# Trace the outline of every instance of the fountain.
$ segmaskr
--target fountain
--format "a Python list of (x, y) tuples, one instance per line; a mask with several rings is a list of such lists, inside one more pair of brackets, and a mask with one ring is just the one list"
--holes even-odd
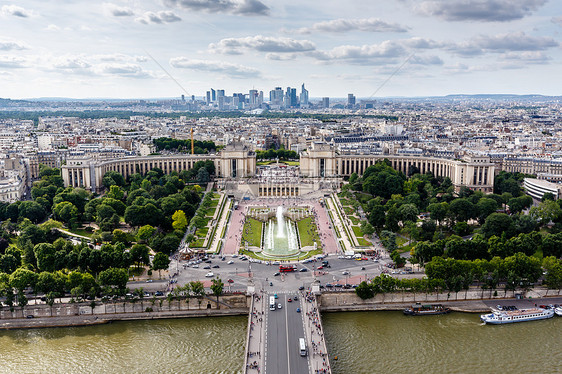
[(276, 208), (276, 219), (269, 219), (266, 223), (264, 237), (264, 254), (271, 256), (278, 257), (291, 256), (298, 253), (300, 250), (298, 240), (296, 223), (286, 218), (283, 214), (284, 209), (281, 205)]

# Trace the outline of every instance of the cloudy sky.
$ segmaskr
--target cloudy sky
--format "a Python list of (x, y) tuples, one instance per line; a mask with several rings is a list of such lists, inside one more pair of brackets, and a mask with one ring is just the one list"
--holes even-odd
[(83, 98), (101, 97), (128, 98), (174, 97), (183, 94), (202, 96), (210, 87), (226, 89), (227, 95), (255, 88), (266, 93), (275, 86), (298, 87), (304, 82), (313, 97), (343, 97), (350, 93), (363, 97), (442, 95), (460, 93), (500, 93), (562, 95), (562, 0), (221, 0), (26, 0), (10, 1), (0, 0), (0, 98), (62, 97)]

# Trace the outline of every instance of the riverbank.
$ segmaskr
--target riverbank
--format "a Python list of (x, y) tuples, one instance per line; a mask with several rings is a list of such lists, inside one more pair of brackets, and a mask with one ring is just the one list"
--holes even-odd
[(55, 317), (33, 318), (17, 318), (0, 321), (0, 330), (64, 327), (74, 327), (98, 325), (120, 321), (147, 320), (185, 318), (202, 317), (214, 317), (229, 316), (248, 315), (248, 309), (221, 309), (219, 310), (163, 311), (159, 312), (128, 313), (124, 313), (101, 315), (86, 315)]
[[(109, 323), (117, 321), (144, 320), (248, 315), (252, 298), (243, 295), (222, 295), (217, 303), (215, 297), (168, 301), (162, 298), (156, 301), (148, 300), (143, 303), (121, 302), (117, 303), (99, 304), (93, 308), (87, 303), (56, 304), (51, 308), (46, 305), (27, 306), (23, 311), (19, 308), (10, 311), (5, 308), (0, 311), (0, 330), (36, 328), (90, 326)], [(447, 300), (447, 294), (423, 295), (410, 295), (406, 293), (398, 293), (382, 295), (363, 301), (352, 291), (325, 292), (318, 296), (318, 307), (321, 313), (363, 311), (401, 311), (416, 302), (443, 304), (455, 312), (476, 313), (486, 313), (497, 304), (506, 305), (514, 305), (521, 309), (544, 304), (562, 304), (562, 296), (534, 297), (529, 295), (536, 294), (535, 290), (516, 298), (516, 293), (507, 293), (503, 296), (490, 299), (479, 299)]]

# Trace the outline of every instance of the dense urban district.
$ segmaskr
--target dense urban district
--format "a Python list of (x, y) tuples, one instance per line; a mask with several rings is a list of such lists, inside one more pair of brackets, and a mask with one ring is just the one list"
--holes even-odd
[(92, 311), (100, 304), (123, 298), (132, 302), (148, 297), (178, 299), (245, 291), (254, 285), (252, 276), (259, 272), (258, 287), (300, 287), (280, 284), (295, 270), (303, 274), (301, 290), (314, 283), (324, 290), (348, 290), (365, 299), (392, 292), (447, 293), (447, 299), (464, 290), (482, 289), (482, 298), (518, 290), (524, 292), (537, 287), (558, 295), (562, 284), (562, 158), (560, 99), (535, 97), (457, 97), (356, 102), (353, 94), (340, 102), (324, 98), (318, 104), (310, 103), (304, 88), (298, 99), (293, 89), (274, 91), (267, 106), (261, 94), (217, 96), (214, 90), (201, 100), (106, 102), (0, 101), (0, 170), (0, 301), (12, 311), (33, 304), (75, 303), (89, 300)]

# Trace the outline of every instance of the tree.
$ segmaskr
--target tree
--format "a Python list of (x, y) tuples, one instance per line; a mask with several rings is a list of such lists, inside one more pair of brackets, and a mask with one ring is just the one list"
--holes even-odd
[(203, 296), (205, 293), (204, 287), (202, 282), (198, 281), (192, 281), (188, 284), (190, 284), (190, 288), (194, 295), (199, 296)]
[(219, 278), (214, 278), (210, 287), (213, 293), (217, 298), (217, 308), (219, 308), (218, 301), (219, 303), (219, 296), (223, 294), (224, 285), (223, 281)]
[(562, 215), (562, 210), (558, 204), (554, 201), (550, 200), (547, 200), (542, 202), (537, 206), (530, 208), (530, 215), (535, 219), (542, 225), (546, 225), (552, 221), (557, 221)]
[(77, 207), (69, 201), (64, 201), (57, 204), (53, 206), (53, 212), (55, 216), (55, 219), (59, 220), (66, 223), (70, 226), (74, 226), (78, 220), (79, 213)]
[(445, 218), (446, 218), (449, 211), (449, 204), (445, 202), (440, 202), (442, 203), (435, 203), (429, 204), (428, 209), (429, 210), (431, 219), (435, 220), (436, 221), (438, 225), (442, 223)]
[(210, 178), (209, 173), (205, 167), (201, 167), (198, 171), (197, 176), (196, 178), (198, 183), (205, 183), (209, 182)]
[(375, 231), (374, 227), (367, 221), (362, 221), (361, 224), (360, 228), (364, 235), (368, 236), (368, 237), (372, 235)]
[(48, 271), (53, 272), (55, 269), (55, 249), (53, 245), (48, 243), (39, 243), (34, 248), (34, 253), (37, 260), (37, 265), (40, 271)]
[(152, 238), (154, 234), (156, 231), (156, 229), (150, 225), (145, 225), (141, 227), (140, 227), (137, 233), (137, 239), (141, 241), (147, 241), (151, 238)]
[(119, 186), (123, 186), (125, 185), (125, 181), (123, 176), (119, 173), (115, 171), (110, 171), (106, 172), (102, 180), (103, 185), (107, 188), (109, 188), (113, 185)]
[(131, 262), (135, 263), (136, 261), (138, 268), (142, 264), (144, 265), (149, 264), (150, 259), (149, 258), (149, 251), (150, 253), (148, 246), (147, 246), (143, 244), (136, 244), (131, 247), (130, 252), (129, 251), (130, 255)]
[(475, 210), (474, 206), (468, 199), (464, 198), (459, 198), (452, 201), (449, 206), (449, 210), (455, 221), (467, 221), (475, 216)]
[(172, 216), (173, 221), (172, 225), (175, 230), (184, 230), (187, 226), (187, 220), (185, 214), (182, 210), (177, 210)]
[(101, 285), (114, 288), (121, 290), (125, 289), (128, 279), (127, 270), (120, 268), (109, 268), (99, 273), (98, 279)]
[(512, 237), (515, 233), (515, 229), (513, 221), (511, 217), (506, 214), (502, 213), (493, 213), (488, 216), (482, 226), (481, 231), (484, 236), (488, 238), (494, 235), (497, 236), (501, 236), (504, 232), (507, 237)]
[(152, 269), (154, 270), (158, 270), (159, 274), (159, 280), (161, 277), (161, 270), (163, 270), (167, 269), (170, 263), (171, 262), (169, 257), (165, 254), (161, 252), (157, 252), (159, 253), (156, 253), (152, 262)]
[(109, 198), (111, 198), (117, 200), (122, 200), (124, 197), (124, 193), (122, 189), (119, 186), (115, 185), (111, 185), (110, 187), (110, 191), (108, 192), (106, 196)]
[(412, 222), (416, 222), (418, 214), (419, 214), (417, 207), (413, 204), (402, 204), (398, 210), (398, 214), (403, 224), (403, 225), (408, 221)]
[(476, 208), (478, 212), (478, 219), (481, 224), (482, 224), (489, 215), (495, 212), (498, 208), (498, 204), (494, 199), (488, 198), (481, 198), (476, 205)]
[(362, 281), (355, 289), (355, 291), (358, 297), (359, 297), (363, 300), (371, 298), (373, 298), (375, 295), (374, 289), (365, 281)]

